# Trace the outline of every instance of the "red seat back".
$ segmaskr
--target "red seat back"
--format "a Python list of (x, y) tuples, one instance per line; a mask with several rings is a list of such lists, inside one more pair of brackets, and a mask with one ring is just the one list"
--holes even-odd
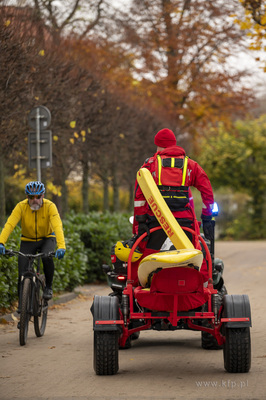
[(166, 293), (194, 293), (196, 292), (203, 293), (203, 278), (201, 273), (195, 269), (182, 267), (178, 267), (176, 268), (167, 268), (161, 269), (153, 274), (150, 289), (151, 293), (157, 292)]

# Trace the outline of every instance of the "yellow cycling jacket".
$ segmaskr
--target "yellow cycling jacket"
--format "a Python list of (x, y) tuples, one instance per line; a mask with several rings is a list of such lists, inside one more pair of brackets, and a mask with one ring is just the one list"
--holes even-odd
[(43, 204), (39, 210), (35, 211), (31, 210), (27, 198), (16, 205), (6, 223), (0, 235), (0, 241), (4, 246), (7, 241), (9, 236), (17, 224), (21, 219), (21, 240), (26, 241), (38, 241), (44, 238), (56, 236), (57, 246), (58, 248), (65, 249), (65, 243), (62, 222), (55, 204), (47, 199), (43, 199)]

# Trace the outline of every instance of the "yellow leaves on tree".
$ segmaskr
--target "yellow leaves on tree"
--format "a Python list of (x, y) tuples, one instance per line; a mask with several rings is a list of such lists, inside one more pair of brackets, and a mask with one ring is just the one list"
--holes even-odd
[(60, 197), (62, 195), (61, 190), (61, 186), (54, 185), (52, 182), (48, 182), (46, 186), (47, 186), (47, 190), (48, 192), (54, 194), (52, 195), (56, 195)]
[(238, 24), (242, 30), (248, 31), (245, 33), (250, 37), (252, 41), (249, 47), (252, 50), (256, 51), (265, 50), (266, 30), (266, 6), (265, 2), (261, 1), (247, 0), (239, 0), (239, 1), (245, 9), (245, 13), (244, 18), (238, 19), (234, 19), (234, 22)]
[(217, 186), (229, 186), (237, 190), (248, 192), (251, 196), (255, 184), (266, 187), (266, 177), (265, 173), (266, 165), (266, 115), (262, 115), (259, 119), (253, 120), (237, 121), (231, 129), (228, 129), (221, 123), (218, 128), (212, 130), (208, 137), (201, 140), (201, 148), (200, 161), (213, 183)]
[[(81, 130), (80, 133), (80, 135), (76, 130), (73, 134), (74, 138), (70, 138), (69, 140), (71, 144), (74, 144), (75, 142), (75, 138), (76, 140), (81, 139), (81, 140), (83, 144), (86, 140), (86, 132), (85, 130)], [(72, 128), (76, 126), (76, 122), (74, 121), (73, 120), (70, 124)], [(91, 133), (91, 131), (88, 127), (88, 133)]]
[(80, 133), (82, 138), (82, 139), (83, 144), (86, 140), (86, 131), (84, 130), (83, 129)]

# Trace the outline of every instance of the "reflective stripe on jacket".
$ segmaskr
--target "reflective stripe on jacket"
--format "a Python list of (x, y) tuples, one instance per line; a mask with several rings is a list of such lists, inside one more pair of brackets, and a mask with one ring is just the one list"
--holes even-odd
[[(208, 216), (213, 214), (211, 208), (214, 201), (212, 188), (207, 175), (198, 163), (186, 157), (184, 149), (178, 146), (172, 146), (154, 154), (154, 156), (148, 159), (141, 168), (148, 168), (158, 186), (159, 180), (158, 173), (156, 170), (156, 165), (158, 161), (157, 157), (158, 155), (162, 158), (182, 158), (187, 160), (187, 167), (183, 169), (181, 184), (188, 187), (192, 186), (200, 191), (203, 205), (202, 214)], [(135, 188), (134, 211), (134, 216), (146, 214), (153, 215), (139, 186), (136, 179)], [(187, 211), (172, 211), (174, 216), (177, 218), (185, 218), (192, 219), (193, 217), (189, 207)], [(137, 233), (138, 223), (134, 217), (133, 234)], [(172, 169), (176, 171), (176, 168)]]
[(185, 185), (187, 170), (188, 157), (180, 156), (182, 157), (168, 157), (167, 155), (163, 155), (157, 154), (157, 157), (155, 161), (155, 181), (162, 196), (166, 202), (168, 206), (172, 212), (177, 211), (184, 211), (188, 208), (189, 204), (189, 187)]

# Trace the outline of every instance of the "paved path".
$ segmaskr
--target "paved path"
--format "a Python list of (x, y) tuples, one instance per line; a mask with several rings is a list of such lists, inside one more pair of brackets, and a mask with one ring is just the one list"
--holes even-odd
[(44, 338), (35, 338), (33, 326), (31, 326), (27, 345), (23, 347), (19, 346), (18, 331), (13, 323), (0, 326), (0, 399), (41, 400), (138, 400), (179, 399), (184, 400), (223, 399), (262, 400), (266, 399), (266, 349), (265, 332), (266, 328), (265, 309), (266, 256), (266, 242), (221, 242), (216, 245), (216, 255), (225, 261), (225, 279), (228, 292), (232, 294), (248, 294), (251, 302), (253, 326), (251, 330), (252, 336), (252, 366), (249, 374), (228, 374), (223, 367), (223, 351), (208, 351), (201, 349), (200, 334), (196, 332), (183, 331), (169, 332), (146, 331), (141, 333), (139, 340), (135, 341), (131, 349), (119, 351), (119, 373), (114, 376), (96, 376), (93, 369), (93, 342), (92, 319), (90, 308), (94, 294), (107, 295), (110, 289), (105, 286), (87, 286), (82, 288), (82, 295), (65, 304), (55, 305), (49, 310), (48, 323)]

